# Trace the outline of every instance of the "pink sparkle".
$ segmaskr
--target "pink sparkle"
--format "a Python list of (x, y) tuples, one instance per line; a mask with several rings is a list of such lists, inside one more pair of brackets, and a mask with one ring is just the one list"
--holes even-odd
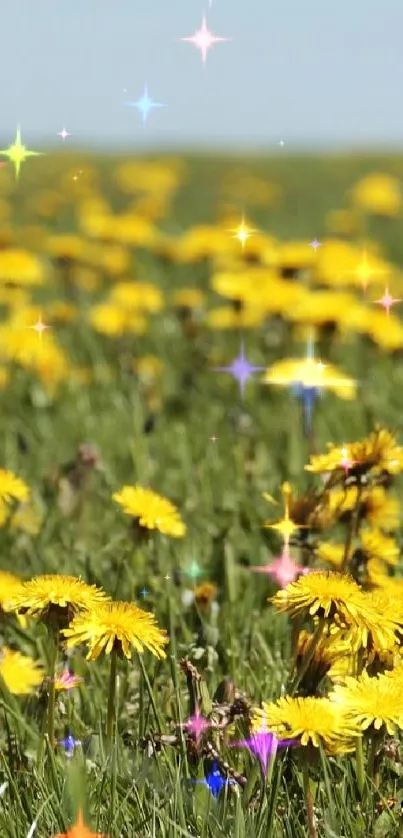
[(32, 326), (28, 327), (34, 330), (39, 334), (40, 340), (42, 339), (42, 335), (45, 330), (49, 328), (49, 326), (48, 326), (42, 322), (41, 318), (40, 316), (37, 322), (37, 323)]
[(284, 543), (283, 551), (280, 557), (278, 557), (269, 565), (252, 567), (251, 570), (254, 572), (268, 574), (279, 584), (281, 588), (285, 588), (290, 582), (294, 582), (298, 575), (305, 575), (310, 572), (309, 568), (305, 568), (295, 563), (289, 555), (289, 546), (287, 538)]
[(57, 683), (58, 688), (68, 690), (72, 689), (80, 683), (82, 683), (84, 679), (71, 673), (67, 667), (54, 679)]
[(61, 132), (58, 132), (58, 136), (61, 136), (63, 140), (67, 139), (65, 138), (72, 135), (69, 132), (68, 133), (64, 127)]
[(180, 39), (182, 41), (191, 43), (198, 49), (199, 49), (202, 55), (202, 61), (205, 65), (208, 51), (215, 43), (230, 41), (227, 37), (215, 36), (208, 30), (205, 16), (203, 13), (201, 28), (194, 33), (194, 35), (185, 37)]
[(341, 449), (342, 458), (340, 462), (341, 467), (344, 469), (346, 476), (348, 475), (348, 471), (352, 468), (352, 466), (356, 465), (356, 461), (353, 461), (348, 457), (347, 448), (345, 447)]
[(386, 287), (383, 297), (375, 302), (383, 306), (389, 318), (390, 308), (396, 303), (401, 302), (401, 300), (393, 298), (389, 293), (388, 287), (387, 289)]
[(211, 723), (204, 717), (200, 713), (197, 705), (194, 715), (188, 719), (189, 720), (180, 726), (188, 731), (192, 732), (197, 744), (204, 731), (211, 727)]

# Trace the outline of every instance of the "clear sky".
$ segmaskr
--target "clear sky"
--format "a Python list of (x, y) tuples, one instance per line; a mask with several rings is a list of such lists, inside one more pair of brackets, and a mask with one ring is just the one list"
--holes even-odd
[[(273, 149), (283, 139), (289, 151), (300, 148), (403, 147), (403, 0), (9, 0), (0, 12), (0, 140), (3, 148), (12, 142), (19, 122), (23, 141), (30, 149), (53, 144), (76, 148), (91, 145), (139, 150), (149, 148)], [(211, 48), (204, 67), (200, 52), (191, 44), (177, 40), (200, 29), (203, 10), (211, 33), (232, 39)], [(125, 99), (139, 100), (147, 81), (150, 98), (168, 106), (149, 113), (145, 126), (138, 110), (124, 106)], [(64, 127), (73, 135), (64, 141), (56, 135)]]

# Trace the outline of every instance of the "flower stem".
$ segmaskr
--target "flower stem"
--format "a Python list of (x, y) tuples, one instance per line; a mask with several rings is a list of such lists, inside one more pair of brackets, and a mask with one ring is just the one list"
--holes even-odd
[(356, 768), (357, 782), (360, 795), (362, 797), (364, 789), (365, 781), (364, 759), (363, 754), (363, 744), (362, 737), (358, 737), (356, 744)]
[(116, 696), (116, 686), (117, 664), (117, 653), (115, 648), (113, 648), (111, 654), (111, 665), (108, 695), (107, 716), (107, 740), (111, 745), (113, 742), (115, 732), (116, 712), (115, 702)]
[(58, 634), (54, 632), (52, 633), (51, 650), (50, 674), (49, 681), (48, 704), (47, 711), (47, 732), (48, 734), (50, 747), (52, 748), (54, 743), (54, 722), (56, 698), (56, 686), (55, 681), (58, 662), (58, 655), (59, 647)]
[(313, 657), (315, 650), (324, 630), (326, 623), (325, 619), (321, 618), (317, 627), (308, 650), (304, 658), (300, 669), (292, 685), (292, 695), (297, 691), (298, 687), (307, 671)]
[(361, 503), (362, 487), (359, 485), (357, 492), (357, 496), (355, 505), (351, 515), (350, 525), (349, 527), (345, 544), (343, 559), (342, 563), (340, 567), (340, 572), (344, 572), (346, 566), (348, 562), (352, 543), (357, 534), (359, 521), (359, 516), (361, 508)]
[(310, 788), (309, 775), (309, 754), (304, 754), (303, 767), (303, 788), (306, 807), (307, 814), (308, 830), (309, 838), (318, 838), (316, 826), (316, 820), (314, 812), (312, 793)]

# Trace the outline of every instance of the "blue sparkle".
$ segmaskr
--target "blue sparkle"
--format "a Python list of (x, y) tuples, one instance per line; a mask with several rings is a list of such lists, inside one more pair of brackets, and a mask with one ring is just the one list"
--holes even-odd
[(145, 125), (149, 112), (154, 108), (160, 108), (168, 106), (165, 104), (154, 102), (148, 93), (147, 83), (145, 84), (144, 91), (142, 97), (136, 101), (126, 101), (124, 104), (129, 107), (134, 107), (138, 109), (142, 115), (143, 122)]
[(217, 798), (223, 786), (230, 784), (234, 784), (236, 782), (233, 780), (228, 780), (223, 777), (220, 772), (217, 766), (217, 762), (213, 762), (213, 767), (210, 773), (206, 775), (205, 780), (195, 780), (191, 782), (198, 784), (204, 784), (209, 788), (215, 799)]

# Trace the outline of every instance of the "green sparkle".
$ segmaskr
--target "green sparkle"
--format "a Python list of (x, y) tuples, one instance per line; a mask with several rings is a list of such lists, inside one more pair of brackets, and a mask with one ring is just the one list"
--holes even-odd
[(35, 156), (41, 156), (43, 153), (29, 150), (24, 146), (21, 140), (21, 132), (18, 126), (15, 139), (13, 144), (6, 149), (0, 150), (0, 154), (9, 158), (10, 162), (12, 162), (15, 168), (16, 178), (18, 181), (21, 165), (28, 157)]

